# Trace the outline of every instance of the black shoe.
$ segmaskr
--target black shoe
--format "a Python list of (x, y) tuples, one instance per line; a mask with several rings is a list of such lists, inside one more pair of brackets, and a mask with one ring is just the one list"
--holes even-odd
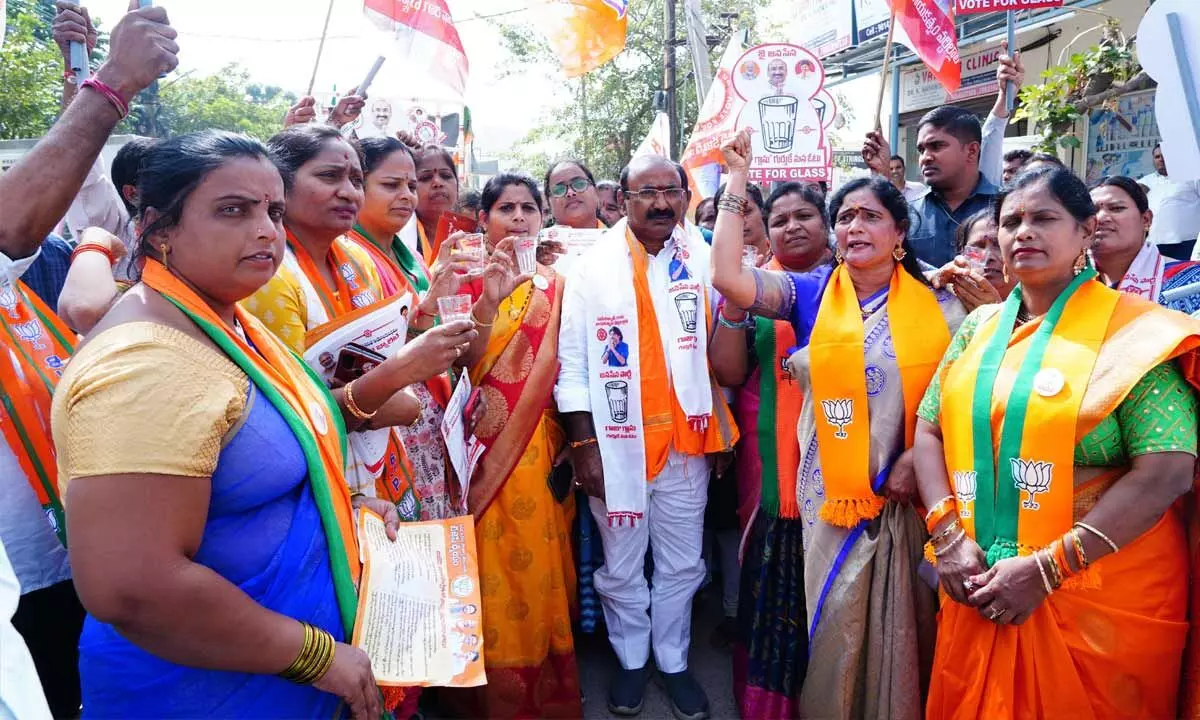
[(677, 720), (703, 720), (709, 717), (709, 704), (708, 699), (704, 691), (688, 670), (676, 673), (660, 673), (667, 693), (671, 701), (673, 714)]
[(613, 714), (621, 716), (636, 716), (642, 711), (644, 694), (649, 675), (647, 666), (634, 670), (618, 669), (611, 682), (608, 701), (608, 709)]

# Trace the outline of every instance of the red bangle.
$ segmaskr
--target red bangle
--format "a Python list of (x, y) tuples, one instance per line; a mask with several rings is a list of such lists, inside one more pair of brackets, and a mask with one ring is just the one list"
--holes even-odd
[(80, 245), (72, 252), (70, 260), (73, 263), (78, 256), (87, 252), (94, 252), (102, 254), (108, 259), (110, 266), (115, 265), (116, 261), (112, 251), (107, 248), (100, 245), (88, 243)]
[(80, 84), (80, 88), (89, 88), (97, 92), (106, 98), (118, 111), (122, 119), (128, 115), (129, 111), (128, 105), (120, 96), (117, 92), (105, 83), (93, 77), (91, 77)]

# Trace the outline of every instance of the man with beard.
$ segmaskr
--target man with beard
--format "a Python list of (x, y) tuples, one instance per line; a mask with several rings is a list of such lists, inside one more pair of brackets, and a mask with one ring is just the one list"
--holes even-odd
[[(677, 719), (698, 720), (708, 716), (708, 698), (688, 671), (692, 598), (706, 574), (701, 551), (710, 464), (708, 455), (729, 450), (738, 436), (729, 409), (713, 381), (707, 359), (710, 276), (709, 247), (680, 224), (689, 203), (686, 174), (666, 157), (640, 156), (622, 171), (620, 181), (627, 213), (583, 258), (564, 298), (559, 345), (560, 372), (554, 394), (566, 427), (577, 484), (587, 495), (603, 541), (604, 565), (594, 575), (594, 585), (602, 600), (609, 637), (621, 665), (610, 686), (608, 706), (614, 714), (633, 715), (641, 711), (651, 648)], [(615, 328), (626, 350), (621, 367), (601, 362)], [(653, 589), (647, 587), (644, 558), (649, 545), (654, 550)]]
[(940, 267), (953, 260), (955, 253), (955, 230), (966, 218), (990, 206), (998, 191), (997, 187), (980, 172), (980, 156), (982, 132), (978, 118), (968, 110), (954, 106), (943, 106), (927, 113), (919, 123), (917, 148), (922, 176), (930, 190), (911, 204), (914, 220), (909, 240), (919, 259), (935, 267)]

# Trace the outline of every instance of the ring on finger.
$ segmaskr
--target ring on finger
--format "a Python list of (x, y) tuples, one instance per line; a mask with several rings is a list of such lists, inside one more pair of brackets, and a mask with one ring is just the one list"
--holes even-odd
[(968, 578), (963, 580), (963, 586), (967, 593), (971, 593), (975, 591), (975, 586), (973, 582)]
[(1007, 610), (993, 607), (989, 615), (989, 619), (993, 621), (997, 620), (1008, 612)]

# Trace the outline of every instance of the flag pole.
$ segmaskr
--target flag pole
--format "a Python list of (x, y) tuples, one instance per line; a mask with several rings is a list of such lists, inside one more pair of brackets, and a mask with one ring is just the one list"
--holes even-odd
[(873, 128), (882, 131), (881, 120), (882, 106), (887, 79), (889, 65), (891, 64), (891, 58), (895, 24), (896, 24), (896, 14), (894, 8), (890, 15), (889, 27), (882, 64), (879, 88), (875, 110)]
[(334, 4), (334, 0), (330, 0), (325, 19), (323, 29), (318, 48), (318, 50), (310, 82), (307, 89), (306, 96), (312, 95), (319, 66), (323, 51), (323, 46), (326, 38)]

